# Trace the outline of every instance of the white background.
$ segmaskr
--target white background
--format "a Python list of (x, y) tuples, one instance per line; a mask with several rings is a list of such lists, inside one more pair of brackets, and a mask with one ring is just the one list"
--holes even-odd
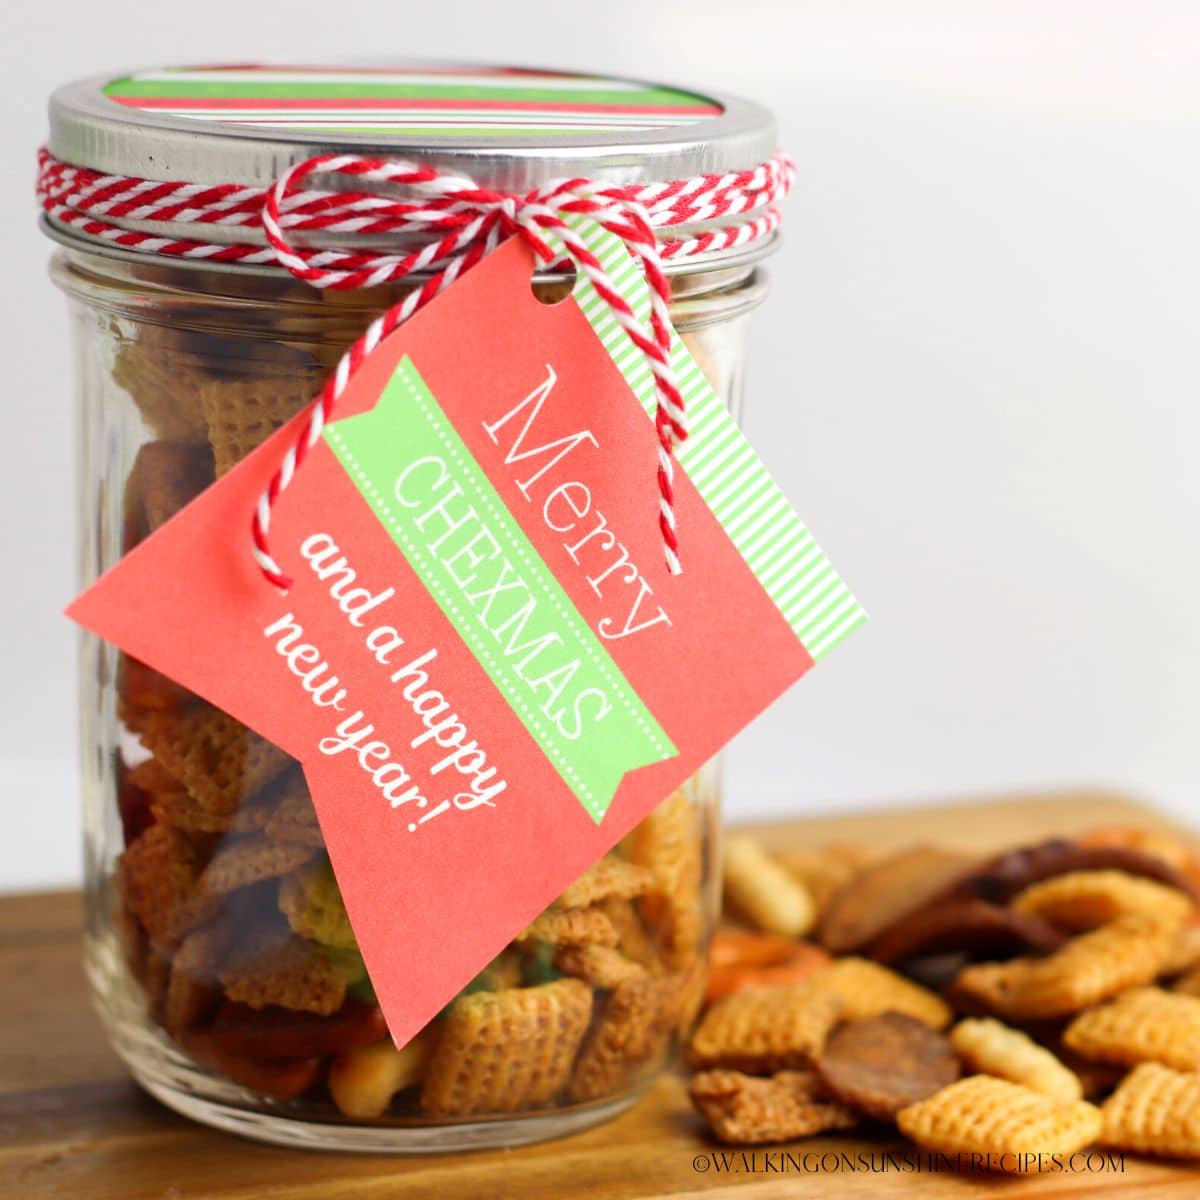
[(871, 611), (874, 620), (738, 740), (730, 756), (730, 808), (739, 815), (781, 814), (1081, 783), (1128, 789), (1195, 821), (1200, 770), (1200, 88), (1200, 5), (1139, 0), (781, 3), (645, 0), (412, 3), (396, 0), (304, 5), (288, 0), (204, 0), (204, 4), (63, 1), (3, 5), (3, 224), (4, 435), (0, 436), (0, 816), (0, 889), (70, 881), (79, 875), (73, 634), (58, 612), (72, 591), (74, 533), (70, 398), (63, 304), (43, 275), (49, 248), (34, 229), (33, 152), (44, 132), (44, 100), (56, 82), (109, 69), (185, 61), (332, 58), (368, 54), (455, 56), (625, 73), (751, 95), (773, 108), (802, 171), (768, 305), (758, 317), (752, 348), (750, 432), (800, 510)]

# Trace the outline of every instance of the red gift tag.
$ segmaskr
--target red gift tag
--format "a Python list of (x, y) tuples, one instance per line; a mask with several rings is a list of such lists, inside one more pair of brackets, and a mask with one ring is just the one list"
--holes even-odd
[[(392, 1036), (404, 1044), (535, 916), (812, 664), (789, 610), (788, 572), (758, 551), (754, 515), (721, 524), (719, 451), (688, 441), (710, 500), (680, 471), (675, 502), (686, 573), (671, 577), (663, 564), (653, 472), (658, 442), (645, 410), (577, 299), (544, 306), (530, 292), (531, 255), (515, 240), (501, 248), (383, 342), (351, 380), (334, 418), (274, 510), (271, 547), (295, 585), (284, 597), (265, 582), (248, 551), (248, 517), (304, 417), (284, 428), (134, 550), (70, 606), (74, 620), (217, 705), (302, 762), (345, 905)], [(806, 563), (805, 531), (793, 528), (775, 558)], [(837, 628), (854, 624), (842, 602)], [(818, 552), (813, 569), (833, 573)]]

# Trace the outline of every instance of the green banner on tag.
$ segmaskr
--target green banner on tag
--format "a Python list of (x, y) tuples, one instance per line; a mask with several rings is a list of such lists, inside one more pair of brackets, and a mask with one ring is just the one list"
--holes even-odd
[[(596, 823), (600, 822), (626, 772), (676, 756), (676, 749), (516, 522), (408, 357), (403, 359), (372, 411), (327, 425), (323, 437), (416, 573), (520, 720)], [(453, 522), (440, 507), (453, 498), (456, 506)]]

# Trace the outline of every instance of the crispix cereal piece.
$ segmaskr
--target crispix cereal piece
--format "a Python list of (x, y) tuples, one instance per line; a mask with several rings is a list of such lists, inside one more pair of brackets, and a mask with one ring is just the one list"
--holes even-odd
[(421, 1095), (421, 1109), (430, 1116), (458, 1117), (481, 1113), (506, 1113), (549, 1103), (564, 1087), (592, 1013), (592, 991), (582, 981), (564, 978), (544, 985), (493, 992), (476, 992), (459, 998), (450, 1009), (428, 1069)]
[(1178, 1072), (1157, 1063), (1142, 1063), (1131, 1072), (1102, 1107), (1103, 1129), (1100, 1139), (1106, 1145), (1136, 1152), (1178, 1158), (1200, 1158), (1200, 1072)]
[(788, 987), (741, 991), (711, 1006), (693, 1035), (690, 1051), (693, 1064), (699, 1067), (721, 1066), (753, 1073), (809, 1065), (820, 1051), (827, 1036), (842, 1012), (842, 1000), (834, 993), (810, 981)]
[(1146, 1061), (1156, 1061), (1182, 1071), (1200, 1071), (1200, 998), (1147, 987), (1127, 992), (1108, 1004), (1080, 1014), (1064, 1032), (1063, 1041), (1069, 1049), (1089, 1059), (1131, 1065)]
[(1020, 1084), (977, 1074), (957, 1081), (930, 1097), (900, 1111), (896, 1118), (900, 1131), (923, 1148), (948, 1154), (980, 1155), (980, 1164), (988, 1169), (1012, 1173), (1036, 1172), (1050, 1155), (1070, 1155), (1097, 1139), (1102, 1123), (1100, 1111), (1084, 1100), (1063, 1104)]
[(955, 979), (954, 988), (962, 996), (976, 1000), (995, 1013), (1017, 1020), (1066, 1016), (1100, 1002), (1128, 988), (1147, 983), (1157, 975), (1169, 954), (1176, 927), (1143, 914), (1130, 914), (1077, 938), (1044, 959), (1015, 959), (1001, 964), (981, 964), (964, 968)]
[(767, 1079), (755, 1078), (732, 1070), (711, 1070), (695, 1075), (689, 1089), (693, 1104), (708, 1122), (714, 1134), (720, 1141), (731, 1144), (758, 1144), (786, 1141), (828, 1131), (849, 1129), (859, 1122), (858, 1114), (825, 1096), (819, 1080), (812, 1071), (782, 1071)]
[(856, 1021), (878, 1016), (886, 1012), (898, 1012), (911, 1016), (934, 1029), (943, 1029), (952, 1019), (952, 1010), (937, 994), (874, 962), (860, 958), (851, 957), (838, 960), (814, 976), (814, 981), (835, 992), (843, 1002), (843, 1020)]

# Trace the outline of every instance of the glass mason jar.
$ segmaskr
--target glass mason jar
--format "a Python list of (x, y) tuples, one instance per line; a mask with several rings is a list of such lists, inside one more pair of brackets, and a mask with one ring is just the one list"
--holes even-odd
[[(654, 1079), (695, 1016), (704, 990), (706, 944), (720, 898), (714, 862), (719, 796), (715, 763), (680, 787), (507, 948), (405, 1048), (394, 1048), (356, 946), (299, 765), (231, 718), (106, 642), (85, 633), (80, 644), (87, 903), (86, 966), (95, 1001), (115, 1048), (144, 1087), (171, 1107), (202, 1121), (272, 1142), (339, 1149), (422, 1151), (518, 1144), (583, 1128), (623, 1109)], [(70, 301), (79, 401), (80, 585), (99, 576), (311, 400), (348, 345), (401, 289), (320, 292), (273, 268), (177, 263), (95, 245), (48, 221), (60, 248), (51, 271)], [(720, 396), (734, 413), (740, 408), (747, 316), (763, 295), (758, 251), (697, 260), (672, 274), (673, 321)], [(95, 82), (62, 90), (52, 106), (52, 151), (96, 121)], [(646, 154), (645, 179), (680, 175)], [(549, 277), (534, 286), (544, 299), (562, 295), (564, 282)], [(121, 132), (136, 147), (153, 133), (140, 125)], [(435, 158), (436, 147), (404, 145), (405, 156)], [(770, 119), (760, 114), (758, 142), (773, 143)], [(291, 148), (294, 161), (313, 151), (307, 144)], [(197, 174), (197, 150), (182, 168)], [(97, 160), (95, 169), (129, 169)]]

